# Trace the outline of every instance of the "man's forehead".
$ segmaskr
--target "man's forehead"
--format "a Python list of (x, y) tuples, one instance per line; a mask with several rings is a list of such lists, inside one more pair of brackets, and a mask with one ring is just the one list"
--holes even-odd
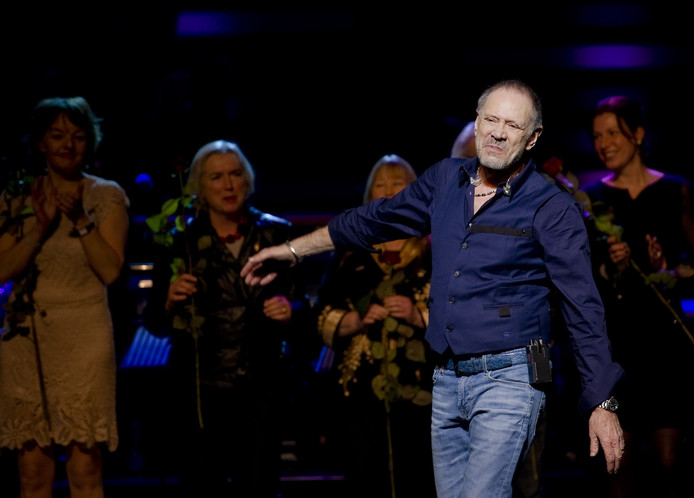
[(490, 93), (483, 106), (482, 113), (488, 115), (495, 115), (500, 118), (509, 119), (517, 121), (527, 121), (532, 111), (532, 103), (529, 97), (524, 93), (514, 89), (505, 87), (494, 90)]

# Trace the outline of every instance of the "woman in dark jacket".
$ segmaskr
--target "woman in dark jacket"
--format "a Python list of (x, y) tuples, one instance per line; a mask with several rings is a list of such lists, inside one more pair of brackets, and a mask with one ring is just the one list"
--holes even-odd
[(165, 312), (173, 343), (169, 365), (172, 371), (186, 430), (180, 432), (185, 453), (181, 455), (184, 482), (193, 496), (275, 497), (279, 480), (280, 446), (277, 418), (282, 413), (282, 345), (290, 323), (302, 302), (292, 282), (289, 268), (281, 269), (272, 287), (249, 287), (238, 275), (248, 258), (263, 248), (284, 242), (290, 238), (291, 224), (286, 220), (259, 211), (246, 203), (254, 188), (254, 171), (237, 144), (219, 140), (200, 147), (193, 160), (186, 189), (195, 199), (195, 213), (175, 237), (168, 260), (161, 263), (154, 283), (163, 291), (150, 302), (151, 316)]

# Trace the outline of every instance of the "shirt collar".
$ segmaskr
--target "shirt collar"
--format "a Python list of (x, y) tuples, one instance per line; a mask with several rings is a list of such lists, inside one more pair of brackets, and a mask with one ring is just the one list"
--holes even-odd
[[(480, 162), (476, 156), (475, 158), (465, 159), (460, 166), (459, 179), (459, 185), (462, 187), (470, 184), (471, 180), (477, 176), (477, 170)], [(509, 183), (510, 187), (508, 196), (511, 197), (513, 193), (529, 176), (536, 168), (535, 162), (529, 158), (526, 165), (519, 175), (511, 179)]]

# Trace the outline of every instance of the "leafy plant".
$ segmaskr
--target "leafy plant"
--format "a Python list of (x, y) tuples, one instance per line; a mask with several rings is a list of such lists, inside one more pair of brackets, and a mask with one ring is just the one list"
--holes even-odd
[[(36, 288), (39, 271), (33, 259), (28, 266), (12, 283), (12, 291), (11, 298), (3, 304), (8, 327), (0, 330), (0, 336), (4, 342), (18, 336), (29, 337), (34, 347), (41, 400), (47, 425), (51, 427), (50, 415), (47, 409), (47, 397), (40, 353), (38, 338), (34, 332), (34, 316), (36, 308), (33, 294)], [(27, 218), (33, 215), (32, 203), (28, 201), (35, 178), (23, 168), (12, 164), (8, 169), (9, 173), (7, 177), (3, 179), (0, 218), (0, 234), (5, 233), (12, 234), (18, 241), (24, 236), (24, 223)], [(30, 326), (21, 325), (29, 320)]]
[[(183, 169), (172, 176), (177, 176), (182, 195), (165, 201), (160, 212), (148, 217), (145, 222), (147, 226), (154, 234), (153, 243), (169, 248), (173, 246), (176, 232), (180, 232), (185, 240), (186, 258), (174, 257), (170, 263), (172, 274), (170, 282), (174, 281), (185, 273), (199, 274), (205, 269), (207, 262), (203, 256), (194, 261), (187, 229), (190, 217), (198, 214), (195, 204), (195, 196), (190, 194), (189, 190), (183, 183)], [(184, 305), (175, 307), (172, 318), (172, 328), (190, 333), (194, 343), (196, 400), (199, 427), (204, 428), (201, 405), (199, 340), (202, 334), (202, 327), (205, 322), (205, 317), (200, 314), (195, 301), (195, 295), (192, 295)], [(211, 236), (205, 235), (195, 241), (198, 250), (203, 250), (211, 245), (212, 241)]]
[[(392, 498), (395, 496), (392, 437), (390, 420), (391, 404), (397, 401), (408, 401), (421, 406), (431, 404), (432, 397), (431, 392), (423, 389), (418, 385), (402, 384), (400, 380), (401, 368), (397, 361), (404, 359), (424, 365), (426, 361), (426, 347), (420, 339), (414, 337), (415, 331), (412, 326), (402, 323), (392, 316), (388, 316), (382, 324), (380, 340), (370, 340), (366, 334), (358, 334), (354, 336), (339, 367), (342, 375), (340, 379), (345, 395), (349, 396), (349, 384), (357, 381), (356, 372), (363, 360), (369, 363), (379, 362), (379, 372), (371, 380), (371, 388), (376, 397), (384, 402), (389, 460), (388, 464), (390, 476)], [(399, 268), (400, 260), (398, 256), (394, 258), (386, 253), (381, 260), (384, 277), (375, 289), (362, 296), (354, 305), (355, 310), (363, 317), (371, 303), (375, 301), (382, 303), (387, 297), (396, 295), (396, 287), (406, 279), (405, 271)]]
[[(20, 167), (11, 167), (2, 187), (2, 196), (0, 216), (0, 234), (5, 233), (13, 235), (19, 240), (24, 235), (24, 223), (27, 218), (33, 215), (33, 207), (28, 200), (31, 194), (31, 187), (35, 178)], [(8, 340), (17, 335), (28, 336), (30, 332), (29, 327), (19, 325), (35, 312), (33, 293), (36, 287), (36, 281), (39, 272), (33, 260), (30, 265), (12, 284), (13, 289), (12, 299), (2, 305), (7, 317), (8, 329), (2, 338)]]
[[(384, 321), (382, 329), (381, 341), (374, 341), (371, 347), (373, 358), (381, 360), (380, 373), (373, 378), (371, 383), (373, 391), (377, 397), (385, 402), (387, 412), (391, 402), (401, 399), (411, 400), (416, 405), (426, 405), (431, 403), (431, 393), (421, 389), (421, 386), (403, 385), (398, 380), (400, 368), (396, 361), (398, 350), (404, 347), (404, 355), (406, 359), (424, 364), (426, 361), (424, 344), (421, 340), (413, 338), (415, 330), (412, 326), (402, 323), (389, 315)], [(405, 279), (405, 274), (402, 269), (394, 272), (391, 266), (389, 277), (381, 281), (373, 293), (379, 301), (383, 302), (385, 298), (396, 294), (394, 287)]]

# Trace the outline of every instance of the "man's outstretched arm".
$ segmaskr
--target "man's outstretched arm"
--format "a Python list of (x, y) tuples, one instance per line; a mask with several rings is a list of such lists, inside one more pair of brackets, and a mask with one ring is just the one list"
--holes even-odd
[(288, 262), (293, 266), (305, 257), (333, 250), (335, 246), (330, 236), (327, 226), (295, 239), (287, 243), (265, 248), (251, 257), (241, 270), (241, 277), (250, 285), (265, 285), (270, 282), (277, 276), (277, 272), (272, 271), (272, 262)]

